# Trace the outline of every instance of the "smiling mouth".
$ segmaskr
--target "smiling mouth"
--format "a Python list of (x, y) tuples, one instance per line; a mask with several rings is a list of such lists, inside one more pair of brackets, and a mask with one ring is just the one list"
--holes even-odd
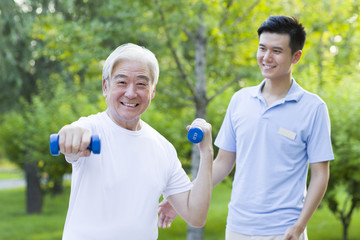
[(275, 66), (271, 66), (263, 64), (263, 69), (266, 70), (272, 69), (276, 67)]
[(127, 107), (129, 107), (133, 108), (138, 106), (140, 104), (133, 104), (121, 102), (121, 104)]

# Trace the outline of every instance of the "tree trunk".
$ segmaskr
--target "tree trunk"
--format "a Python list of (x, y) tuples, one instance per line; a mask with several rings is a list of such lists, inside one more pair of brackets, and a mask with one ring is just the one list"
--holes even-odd
[(26, 188), (26, 209), (28, 214), (40, 213), (42, 212), (42, 208), (43, 202), (42, 193), (40, 183), (40, 178), (38, 172), (38, 168), (36, 163), (25, 163), (24, 167), (27, 187)]
[(347, 240), (348, 238), (348, 227), (349, 225), (343, 222), (343, 240)]
[(54, 181), (54, 186), (52, 190), (52, 196), (54, 196), (62, 194), (64, 191), (63, 185), (63, 181), (62, 177), (58, 178), (55, 178)]
[[(351, 201), (350, 209), (346, 214), (345, 210), (342, 212), (340, 212), (340, 218), (342, 222), (343, 228), (343, 240), (347, 240), (348, 238), (348, 231), (351, 221), (351, 219), (353, 212), (357, 205), (358, 201), (359, 200), (355, 200), (354, 196)], [(346, 202), (345, 205), (347, 205)], [(347, 200), (346, 201), (347, 203)]]
[[(206, 77), (205, 73), (206, 63), (206, 46), (205, 27), (202, 25), (200, 25), (195, 40), (195, 71), (197, 79), (196, 90), (195, 102), (196, 110), (196, 118), (201, 118), (206, 119), (206, 110), (208, 102), (206, 95)], [(198, 172), (200, 160), (200, 153), (198, 147), (194, 144), (192, 148), (191, 162), (192, 170), (191, 168), (192, 179), (196, 178)], [(187, 240), (204, 240), (204, 228), (195, 228), (188, 225), (187, 236)], [(202, 19), (201, 15), (199, 19)]]
[(187, 240), (203, 240), (204, 238), (204, 228), (195, 228), (189, 225), (188, 224), (187, 233)]

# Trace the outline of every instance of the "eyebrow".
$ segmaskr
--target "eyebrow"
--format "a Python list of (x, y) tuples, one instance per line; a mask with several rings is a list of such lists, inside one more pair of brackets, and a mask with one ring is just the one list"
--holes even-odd
[[(120, 73), (118, 74), (117, 74), (112, 78), (115, 79), (124, 78), (128, 77), (128, 75)], [(142, 74), (136, 76), (136, 77), (143, 80), (148, 81), (150, 81), (149, 77), (145, 75), (140, 75)]]
[(123, 74), (117, 74), (112, 78), (115, 79), (127, 77), (127, 75)]
[[(272, 49), (283, 50), (285, 50), (281, 47), (274, 46), (276, 47), (272, 47)], [(260, 43), (259, 46), (266, 47), (265, 45)]]
[(136, 77), (144, 80), (149, 81), (150, 81), (149, 77), (145, 75), (139, 75)]

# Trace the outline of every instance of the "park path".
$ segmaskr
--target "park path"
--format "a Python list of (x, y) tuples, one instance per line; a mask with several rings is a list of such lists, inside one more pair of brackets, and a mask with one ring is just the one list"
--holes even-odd
[(10, 189), (14, 188), (18, 188), (21, 187), (26, 186), (26, 182), (25, 179), (8, 179), (4, 180), (0, 180), (0, 190)]
[[(4, 180), (0, 180), (0, 192), (1, 190), (17, 188), (26, 186), (26, 182), (25, 179), (6, 179)], [(71, 181), (71, 174), (65, 174), (63, 178), (65, 182), (66, 181)]]

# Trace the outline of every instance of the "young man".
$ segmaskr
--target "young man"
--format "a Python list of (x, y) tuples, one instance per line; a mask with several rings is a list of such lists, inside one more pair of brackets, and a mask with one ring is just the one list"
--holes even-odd
[[(235, 172), (226, 228), (226, 240), (255, 239), (270, 240), (307, 240), (306, 225), (320, 203), (326, 191), (329, 175), (329, 160), (333, 160), (333, 155), (330, 136), (330, 123), (326, 104), (317, 96), (302, 89), (292, 76), (292, 68), (300, 59), (306, 36), (303, 26), (296, 19), (283, 16), (271, 16), (258, 28), (259, 44), (257, 55), (257, 61), (262, 74), (265, 79), (257, 86), (242, 89), (233, 95), (221, 128), (214, 144), (220, 148), (213, 165), (213, 186), (223, 180), (232, 170), (235, 164)], [(174, 218), (168, 203), (164, 203), (159, 206), (161, 215), (159, 226), (163, 226)], [(309, 163), (311, 167), (311, 176), (307, 192), (306, 188), (307, 175)]]
[[(159, 74), (158, 62), (153, 53), (142, 47), (132, 44), (125, 44), (117, 48), (106, 60), (103, 69), (103, 93), (108, 107), (105, 112), (81, 118), (72, 124), (64, 126), (59, 132), (59, 143), (60, 151), (66, 155), (66, 160), (72, 164), (73, 171), (72, 176), (70, 202), (63, 235), (63, 240), (83, 240), (100, 239), (104, 240), (123, 239), (132, 240), (157, 239), (158, 234), (157, 225), (157, 206), (162, 193), (175, 208), (179, 215), (191, 225), (199, 228), (205, 224), (212, 188), (212, 167), (213, 153), (211, 131), (211, 125), (200, 119), (196, 119), (192, 124), (202, 128), (204, 132), (204, 140), (198, 145), (201, 153), (200, 168), (196, 184), (192, 184), (182, 168), (175, 149), (165, 138), (141, 119), (141, 115), (145, 112), (154, 97)], [(101, 138), (101, 154), (93, 155), (87, 148), (92, 134), (99, 134)]]

